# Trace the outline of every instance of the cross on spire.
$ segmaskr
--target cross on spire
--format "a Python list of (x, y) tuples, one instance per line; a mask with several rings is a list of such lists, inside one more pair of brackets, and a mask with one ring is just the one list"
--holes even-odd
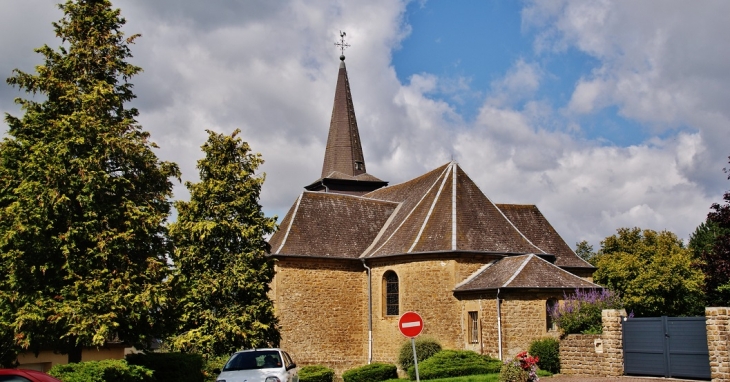
[(347, 44), (344, 40), (346, 33), (341, 31), (340, 32), (340, 42), (335, 42), (335, 45), (339, 47), (341, 50), (341, 55), (342, 55), (341, 59), (345, 58), (344, 57), (344, 50), (349, 47), (350, 47), (350, 44)]

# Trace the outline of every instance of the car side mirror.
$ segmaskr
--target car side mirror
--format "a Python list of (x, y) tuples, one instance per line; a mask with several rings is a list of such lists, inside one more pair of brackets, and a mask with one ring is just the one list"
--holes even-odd
[(290, 370), (296, 368), (296, 364), (294, 363), (292, 363), (286, 367), (286, 370)]
[(221, 369), (217, 368), (216, 368), (211, 371), (215, 374), (219, 374), (221, 373)]

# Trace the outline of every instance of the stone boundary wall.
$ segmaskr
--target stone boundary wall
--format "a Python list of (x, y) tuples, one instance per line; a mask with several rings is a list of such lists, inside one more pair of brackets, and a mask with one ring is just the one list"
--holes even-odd
[(624, 309), (618, 310), (602, 310), (602, 319), (603, 333), (595, 335), (572, 334), (564, 336), (560, 342), (560, 351), (561, 373), (569, 375), (614, 376), (623, 376), (623, 359), (621, 317), (627, 316)]
[(730, 334), (730, 308), (706, 308), (705, 310), (709, 356), (712, 382), (726, 382), (730, 381), (730, 354), (729, 350)]
[[(626, 312), (622, 310), (602, 310), (603, 334), (599, 335), (590, 335), (572, 334), (563, 337), (560, 342), (561, 373), (573, 375), (609, 376), (623, 376), (623, 355), (621, 317), (626, 317)], [(730, 308), (725, 307), (705, 308), (708, 348), (712, 382), (730, 382)]]

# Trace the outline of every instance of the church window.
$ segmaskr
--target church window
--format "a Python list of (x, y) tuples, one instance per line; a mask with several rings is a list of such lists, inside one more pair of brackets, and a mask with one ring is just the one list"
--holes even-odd
[(395, 316), (399, 315), (399, 282), (398, 277), (396, 273), (392, 271), (388, 271), (384, 274), (385, 298), (385, 311), (387, 316)]
[(558, 303), (556, 299), (551, 298), (546, 301), (546, 331), (552, 331), (557, 330), (557, 325), (552, 316), (551, 313), (556, 308)]
[(363, 162), (357, 161), (355, 163), (355, 169), (358, 170), (363, 170)]
[(474, 311), (470, 311), (472, 312), (468, 312), (469, 319), (468, 334), (468, 339), (469, 343), (473, 344), (475, 343), (479, 343), (479, 339), (478, 312)]

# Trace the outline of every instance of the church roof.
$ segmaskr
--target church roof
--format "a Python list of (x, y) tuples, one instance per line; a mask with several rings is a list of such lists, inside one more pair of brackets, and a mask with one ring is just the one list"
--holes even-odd
[(575, 253), (561, 237), (540, 211), (535, 205), (497, 204), (497, 206), (512, 223), (533, 243), (548, 253), (555, 255), (556, 259), (555, 264), (564, 267), (571, 267), (592, 268), (592, 265), (579, 257)]
[[(456, 162), (451, 162), (404, 183), (382, 188), (360, 196), (320, 192), (303, 192), (281, 222), (279, 230), (269, 239), (273, 254), (284, 255), (341, 258), (368, 258), (428, 252), (474, 252), (510, 255), (530, 254), (555, 255), (559, 266), (576, 266), (591, 267), (574, 254), (535, 206), (495, 205), (477, 186)], [(542, 234), (541, 229), (550, 231)]]
[(342, 194), (304, 191), (283, 219), (278, 230), (269, 241), (272, 253), (313, 257), (350, 258), (357, 258), (372, 242), (389, 217), (397, 207), (397, 203), (377, 200), (373, 200)]
[(531, 254), (502, 258), (477, 271), (463, 282), (457, 285), (454, 291), (459, 292), (478, 291), (498, 289), (521, 289), (530, 288), (553, 289), (598, 288), (602, 287), (575, 275), (535, 255)]
[(502, 253), (545, 253), (517, 229), (481, 191), (456, 162), (451, 162), (419, 177), (401, 184), (379, 189), (363, 196), (368, 198), (396, 202), (402, 205), (388, 225), (384, 227), (379, 239), (363, 257), (375, 257), (409, 253), (447, 251), (472, 251)]

